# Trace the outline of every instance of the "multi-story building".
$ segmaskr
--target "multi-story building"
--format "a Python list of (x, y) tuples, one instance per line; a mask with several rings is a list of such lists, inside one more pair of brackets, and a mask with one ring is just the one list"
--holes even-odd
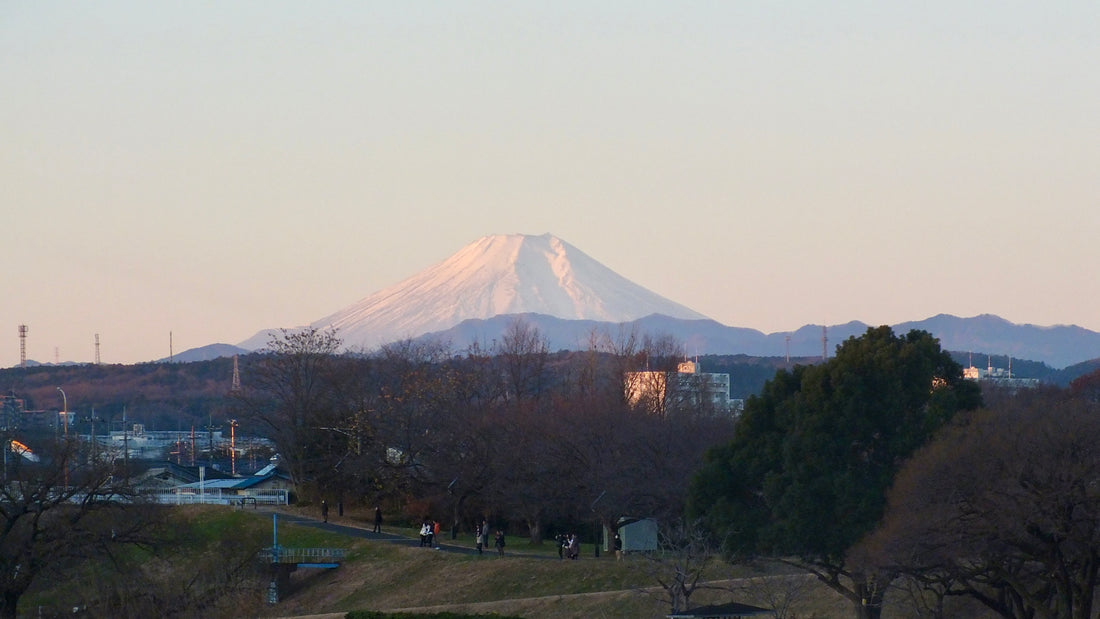
[(685, 360), (679, 364), (676, 372), (652, 371), (626, 372), (624, 389), (627, 402), (633, 406), (641, 406), (658, 415), (681, 410), (699, 410), (725, 414), (738, 411), (737, 402), (730, 399), (730, 374), (707, 373), (701, 372), (700, 363)]

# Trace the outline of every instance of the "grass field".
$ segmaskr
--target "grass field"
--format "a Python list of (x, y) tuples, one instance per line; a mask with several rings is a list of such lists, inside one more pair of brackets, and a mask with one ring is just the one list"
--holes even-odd
[[(578, 561), (559, 561), (553, 541), (532, 547), (525, 538), (508, 538), (507, 557), (499, 558), (490, 552), (478, 557), (382, 542), (333, 538), (308, 527), (281, 526), (280, 531), (283, 545), (344, 543), (351, 551), (343, 565), (336, 570), (299, 570), (292, 577), (290, 590), (264, 616), (283, 617), (345, 612), (355, 609), (483, 612), (515, 615), (537, 619), (562, 619), (580, 617), (665, 617), (670, 606), (654, 577), (652, 562), (633, 556), (619, 563), (606, 554), (597, 560), (589, 544)], [(697, 591), (691, 598), (692, 605), (736, 601), (768, 607), (790, 602), (786, 617), (843, 617), (849, 614), (847, 603), (837, 595), (802, 576), (760, 572), (747, 567), (716, 563), (708, 577), (716, 588)], [(351, 514), (337, 522), (369, 527)], [(414, 538), (415, 530), (387, 528), (387, 532), (398, 532)], [(456, 543), (473, 546), (470, 535), (459, 538)], [(450, 543), (448, 534), (441, 542)]]

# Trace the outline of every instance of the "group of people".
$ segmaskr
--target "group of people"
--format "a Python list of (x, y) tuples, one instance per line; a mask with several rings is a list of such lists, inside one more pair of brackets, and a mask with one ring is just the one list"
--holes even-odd
[[(475, 537), (477, 553), (481, 556), (488, 547), (489, 529), (487, 521), (483, 520), (477, 526), (475, 532)], [(497, 550), (498, 556), (504, 557), (504, 549), (506, 544), (504, 535), (501, 530), (497, 530), (494, 539), (494, 545)]]
[[(578, 536), (573, 532), (568, 534), (560, 534), (555, 537), (558, 547), (559, 555), (559, 559), (563, 559), (568, 558), (572, 560), (578, 559), (580, 542)], [(622, 539), (617, 531), (613, 537), (613, 549), (617, 560), (622, 560), (623, 556), (623, 546)]]
[(427, 547), (438, 548), (435, 544), (435, 538), (438, 534), (440, 530), (440, 526), (438, 522), (427, 518), (425, 518), (421, 526), (420, 533), (420, 547)]
[(579, 559), (580, 546), (579, 537), (573, 532), (568, 534), (560, 534), (555, 537), (558, 545), (559, 559), (563, 559), (567, 558), (574, 560)]
[[(438, 549), (435, 542), (440, 530), (440, 523), (425, 517), (420, 528), (420, 547), (429, 547)], [(487, 521), (483, 520), (476, 528), (475, 534), (477, 551), (480, 556), (489, 548), (489, 537), (490, 533)], [(503, 557), (506, 543), (503, 531), (499, 529), (495, 531), (493, 544), (497, 551), (498, 556)], [(381, 508), (377, 505), (374, 509), (373, 532), (380, 533), (383, 519)], [(329, 510), (327, 501), (322, 499), (320, 507), (323, 521), (328, 523), (328, 514)], [(569, 558), (576, 559), (579, 546), (576, 536), (571, 534), (569, 538), (573, 540), (572, 552)], [(341, 503), (340, 508), (341, 516), (343, 511)]]

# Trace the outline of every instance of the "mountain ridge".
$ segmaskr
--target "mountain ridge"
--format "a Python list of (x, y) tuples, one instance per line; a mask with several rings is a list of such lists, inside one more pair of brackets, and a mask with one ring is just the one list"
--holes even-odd
[[(859, 321), (827, 326), (809, 324), (792, 331), (767, 334), (752, 328), (726, 326), (630, 281), (554, 235), (507, 234), (482, 236), (437, 264), (305, 326), (296, 328), (334, 329), (349, 350), (368, 351), (395, 341), (428, 337), (446, 339), (458, 347), (500, 339), (504, 327), (518, 316), (533, 321), (554, 349), (586, 347), (592, 329), (616, 331), (629, 325), (641, 334), (669, 334), (683, 342), (686, 354), (742, 354), (758, 356), (830, 356), (838, 343), (865, 332), (869, 325)], [(963, 319), (946, 313), (925, 319), (891, 325), (898, 333), (921, 328), (939, 338), (944, 349), (1013, 356), (1063, 367), (1100, 357), (1100, 334), (1074, 325), (1051, 326), (1019, 325), (989, 313)], [(238, 345), (241, 349), (262, 350), (281, 329), (264, 329)]]
[[(445, 341), (460, 347), (474, 342), (485, 343), (499, 338), (512, 320), (522, 318), (537, 328), (553, 350), (587, 346), (588, 337), (594, 328), (615, 335), (623, 327), (635, 327), (638, 334), (671, 335), (683, 343), (686, 355), (729, 354), (776, 357), (821, 357), (825, 348), (829, 356), (834, 355), (836, 346), (849, 338), (861, 336), (872, 325), (859, 321), (827, 326), (808, 324), (793, 331), (766, 333), (755, 329), (727, 326), (712, 320), (683, 320), (656, 315), (624, 323), (597, 323), (581, 321), (565, 321), (544, 315), (526, 314), (515, 316), (499, 316), (484, 320), (468, 320), (453, 328), (420, 336)], [(927, 331), (939, 339), (943, 349), (961, 352), (975, 352), (983, 355), (1006, 356), (1045, 363), (1057, 369), (1100, 358), (1100, 334), (1075, 325), (1040, 326), (1016, 324), (989, 313), (967, 319), (943, 313), (923, 320), (888, 325), (899, 334), (918, 329)], [(828, 338), (823, 348), (822, 336)], [(1000, 327), (992, 327), (999, 320)]]

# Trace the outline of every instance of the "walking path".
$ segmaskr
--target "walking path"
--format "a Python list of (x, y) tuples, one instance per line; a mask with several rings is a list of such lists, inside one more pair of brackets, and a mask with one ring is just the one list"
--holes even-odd
[[(391, 543), (413, 547), (420, 546), (419, 538), (411, 538), (404, 535), (383, 532), (376, 533), (370, 528), (350, 522), (337, 523), (333, 521), (325, 522), (311, 517), (280, 511), (272, 511), (277, 514), (279, 523), (290, 523), (303, 526), (308, 526), (350, 537)], [(474, 555), (478, 554), (471, 539), (468, 545), (462, 545), (454, 540), (448, 540), (442, 541), (437, 537), (435, 541), (434, 549), (455, 554)], [(506, 551), (507, 556), (544, 559), (550, 559), (550, 555)], [(485, 556), (496, 555), (495, 547), (484, 551)], [(557, 560), (556, 556), (552, 557)]]

